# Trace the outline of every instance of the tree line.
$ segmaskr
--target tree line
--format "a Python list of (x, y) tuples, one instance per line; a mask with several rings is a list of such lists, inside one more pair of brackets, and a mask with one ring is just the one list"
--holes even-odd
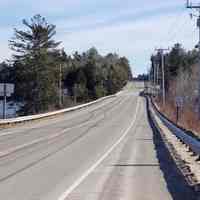
[(132, 74), (128, 59), (124, 57), (120, 57), (116, 54), (110, 53), (104, 56), (100, 55), (94, 47), (83, 53), (76, 52), (72, 55), (68, 55), (64, 50), (59, 48), (60, 42), (55, 41), (54, 37), (56, 34), (56, 26), (48, 23), (45, 18), (40, 15), (36, 15), (29, 20), (23, 20), (23, 25), (25, 26), (25, 30), (19, 30), (15, 29), (13, 38), (9, 41), (9, 45), (13, 52), (12, 59), (8, 62), (4, 62), (0, 64), (0, 82), (10, 82), (15, 84), (14, 100), (21, 103), (21, 108), (19, 114), (23, 115), (40, 113), (65, 107), (75, 104), (90, 101), (108, 95), (113, 94), (120, 90), (128, 81), (132, 79)]
[[(183, 74), (191, 74), (194, 68), (194, 65), (198, 63), (199, 59), (199, 54), (198, 50), (194, 49), (189, 51), (187, 51), (183, 48), (181, 44), (178, 43), (173, 46), (171, 50), (165, 54), (164, 55), (164, 68), (165, 78), (166, 92), (169, 93), (170, 91), (170, 86), (171, 86), (173, 82), (177, 81), (177, 78), (181, 76)], [(162, 76), (161, 55), (159, 51), (157, 54), (151, 56), (151, 68), (150, 72), (151, 78), (154, 78), (154, 76), (159, 76), (155, 78), (158, 80), (159, 85), (162, 85)]]
[[(164, 69), (165, 79), (166, 104), (164, 110), (169, 117), (176, 122), (177, 112), (177, 106), (181, 106), (179, 116), (179, 122), (186, 128), (192, 129), (198, 131), (200, 131), (198, 124), (200, 117), (200, 104), (199, 88), (200, 84), (199, 55), (199, 51), (196, 49), (190, 50), (188, 51), (183, 48), (181, 44), (177, 43), (173, 47), (169, 52), (164, 54)], [(162, 89), (163, 78), (162, 73), (161, 60), (161, 56), (159, 52), (156, 54), (151, 56), (151, 63), (150, 77), (152, 81), (156, 78), (156, 82)], [(161, 88), (157, 96), (157, 101), (162, 103), (162, 90)]]
[[(178, 86), (182, 85), (187, 85), (189, 81), (190, 82), (196, 83), (195, 82), (199, 81), (195, 79), (193, 75), (197, 65), (198, 65), (199, 61), (199, 54), (198, 50), (194, 49), (189, 51), (187, 51), (183, 48), (181, 44), (178, 43), (174, 45), (170, 51), (164, 54), (164, 70), (165, 78), (164, 76), (165, 82), (165, 89), (168, 96), (166, 97), (169, 99), (173, 92), (175, 97), (176, 96), (182, 96), (179, 93)], [(154, 75), (158, 85), (162, 86), (163, 80), (162, 82), (163, 77), (162, 74), (161, 55), (159, 51), (157, 54), (153, 55), (152, 54), (151, 61), (150, 77), (153, 81), (154, 77)], [(181, 81), (179, 79), (185, 75), (189, 76), (187, 78)]]

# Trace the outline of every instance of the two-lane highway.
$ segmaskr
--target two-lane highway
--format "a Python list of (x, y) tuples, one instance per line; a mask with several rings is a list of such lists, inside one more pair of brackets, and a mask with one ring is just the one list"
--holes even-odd
[(50, 119), (21, 126), (0, 131), (0, 195), (3, 200), (57, 199), (81, 177), (85, 173), (107, 153), (111, 148), (122, 136), (133, 120), (136, 113), (136, 107), (139, 107), (138, 90), (131, 91), (127, 89), (115, 98), (109, 99), (97, 104)]
[[(29, 123), (0, 131), (0, 199), (5, 200), (62, 200), (66, 199), (73, 200), (91, 200), (103, 199), (108, 200), (115, 199), (133, 199), (135, 194), (136, 200), (143, 200), (147, 199), (160, 200), (163, 195), (166, 200), (171, 199), (157, 159), (155, 149), (152, 139), (153, 135), (147, 120), (145, 102), (139, 95), (141, 89), (130, 83), (124, 90), (114, 98), (111, 98), (88, 107), (48, 119), (37, 122)], [(126, 170), (126, 174), (130, 179), (124, 178), (114, 170), (122, 170), (120, 167), (126, 166), (127, 162), (114, 162), (119, 156), (126, 160), (131, 158), (133, 162), (128, 168), (135, 174), (130, 180), (131, 172)], [(149, 192), (153, 189), (154, 193), (147, 197), (137, 185), (141, 186), (145, 181), (149, 182), (145, 189)], [(132, 138), (136, 135), (140, 143), (136, 143)], [(102, 169), (103, 164), (103, 173), (97, 173), (99, 169)], [(108, 169), (105, 165), (112, 165)], [(156, 194), (156, 187), (160, 191)], [(134, 165), (136, 165), (139, 170), (135, 169)], [(120, 185), (120, 187), (115, 187), (115, 184)], [(149, 164), (149, 168), (144, 166)], [(94, 189), (96, 185), (99, 189)], [(122, 187), (124, 191), (120, 191)]]

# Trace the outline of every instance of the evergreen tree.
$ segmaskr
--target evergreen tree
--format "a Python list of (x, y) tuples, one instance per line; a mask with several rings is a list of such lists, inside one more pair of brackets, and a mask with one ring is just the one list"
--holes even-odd
[(24, 114), (32, 114), (46, 111), (55, 108), (58, 102), (58, 69), (59, 53), (56, 48), (59, 46), (60, 42), (55, 42), (53, 39), (56, 33), (55, 29), (55, 25), (52, 25), (47, 22), (46, 19), (39, 15), (35, 15), (30, 21), (23, 20), (23, 24), (28, 29), (24, 30), (26, 31), (14, 29), (14, 36), (10, 42), (10, 47), (15, 53), (13, 56), (14, 63), (15, 79), (16, 88), (17, 96), (20, 96), (20, 100), (23, 101), (24, 105), (23, 109), (20, 111)]

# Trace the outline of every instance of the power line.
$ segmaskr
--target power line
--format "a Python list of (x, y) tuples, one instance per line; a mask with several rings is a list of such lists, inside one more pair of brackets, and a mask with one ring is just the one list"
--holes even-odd
[(186, 13), (184, 12), (180, 12), (182, 13), (178, 13), (180, 14), (175, 16), (177, 17), (175, 17), (173, 22), (169, 28), (167, 32), (167, 37), (169, 42), (170, 41), (174, 38), (175, 38), (177, 34), (180, 29), (181, 28), (182, 28), (185, 22), (184, 20), (180, 22), (180, 21), (182, 18), (182, 16)]
[(185, 26), (185, 22), (183, 19), (182, 23), (179, 23), (176, 27), (175, 31), (170, 35), (169, 40), (171, 42), (175, 42), (175, 40), (178, 34), (182, 31), (184, 33), (186, 32), (183, 30), (184, 24)]
[[(184, 38), (185, 35), (189, 33), (189, 29), (187, 32), (185, 28), (186, 26), (185, 27), (186, 23), (184, 18), (183, 20), (183, 17), (186, 13), (187, 9), (186, 11), (184, 7), (182, 7), (184, 8), (180, 10), (178, 14), (174, 17), (174, 19), (169, 27), (167, 32), (165, 36), (162, 41), (166, 41), (166, 42), (171, 44), (172, 43), (178, 42), (179, 38), (178, 40), (179, 37), (177, 37), (181, 32), (182, 37)], [(197, 30), (192, 31), (194, 32)], [(189, 21), (190, 20), (186, 21), (189, 22)], [(192, 23), (191, 26), (193, 25)], [(177, 40), (176, 42), (175, 40), (176, 40)], [(191, 34), (191, 31), (190, 32)]]

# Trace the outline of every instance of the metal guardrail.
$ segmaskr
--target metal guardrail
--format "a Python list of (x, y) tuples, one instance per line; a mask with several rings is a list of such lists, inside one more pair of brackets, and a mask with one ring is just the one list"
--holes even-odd
[(174, 124), (161, 113), (156, 107), (152, 101), (153, 100), (149, 100), (149, 98), (147, 99), (151, 102), (151, 106), (157, 115), (160, 119), (169, 129), (174, 135), (190, 148), (190, 150), (196, 154), (196, 155), (200, 156), (200, 141), (197, 139), (189, 135), (182, 129), (178, 127)]
[(116, 93), (115, 95), (111, 95), (109, 96), (103, 97), (95, 101), (90, 102), (88, 103), (73, 107), (56, 111), (42, 114), (32, 115), (28, 116), (20, 117), (9, 119), (4, 119), (0, 120), (0, 127), (3, 126), (15, 124), (19, 123), (23, 123), (25, 122), (37, 120), (41, 119), (58, 115), (63, 114), (67, 112), (75, 111), (76, 110), (87, 107), (94, 104), (98, 103), (107, 99), (116, 97), (117, 95)]

